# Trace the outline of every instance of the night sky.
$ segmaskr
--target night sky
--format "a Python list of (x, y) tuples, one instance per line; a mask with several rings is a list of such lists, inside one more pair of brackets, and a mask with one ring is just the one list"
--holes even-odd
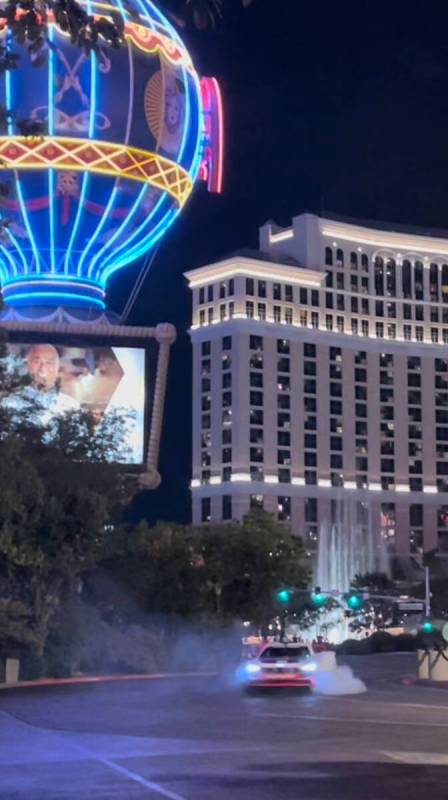
[[(151, 519), (190, 520), (189, 489), (191, 453), (191, 355), (187, 331), (190, 320), (190, 298), (182, 272), (208, 263), (242, 247), (257, 247), (258, 227), (270, 218), (284, 225), (302, 211), (434, 228), (448, 228), (448, 11), (445, 3), (305, 2), (298, 0), (258, 0), (246, 11), (239, 10), (237, 0), (229, 0), (229, 12), (216, 31), (183, 34), (201, 74), (217, 76), (224, 96), (226, 148), (223, 196), (211, 196), (199, 185), (183, 214), (162, 242), (128, 323), (152, 325), (164, 320), (175, 323), (180, 338), (173, 348), (161, 458), (162, 488), (140, 498), (135, 511)], [(129, 292), (138, 272), (138, 265), (116, 280), (110, 292), (111, 307), (120, 312), (123, 295)]]

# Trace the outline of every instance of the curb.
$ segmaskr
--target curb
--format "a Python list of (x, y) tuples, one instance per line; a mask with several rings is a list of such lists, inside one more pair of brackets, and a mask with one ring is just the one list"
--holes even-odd
[(219, 674), (218, 672), (180, 672), (178, 673), (120, 674), (92, 676), (81, 676), (62, 678), (43, 678), (34, 680), (20, 681), (13, 683), (0, 683), (0, 690), (6, 690), (26, 688), (34, 688), (65, 685), (92, 684), (109, 682), (126, 681), (144, 681), (186, 678), (213, 677)]
[(421, 679), (409, 677), (406, 677), (401, 680), (401, 684), (405, 686), (417, 686), (433, 688), (448, 689), (448, 681), (437, 681), (426, 679)]

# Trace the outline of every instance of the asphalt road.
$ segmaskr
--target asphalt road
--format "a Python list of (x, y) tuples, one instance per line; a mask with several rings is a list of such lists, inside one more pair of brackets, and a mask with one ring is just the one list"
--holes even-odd
[(412, 656), (405, 655), (356, 657), (349, 660), (355, 672), (369, 687), (365, 694), (348, 697), (285, 695), (245, 697), (225, 680), (187, 678), (182, 680), (136, 681), (0, 691), (0, 799), (9, 800), (162, 800), (356, 800), (445, 800), (448, 796), (448, 690), (401, 685), (400, 677), (413, 671)]

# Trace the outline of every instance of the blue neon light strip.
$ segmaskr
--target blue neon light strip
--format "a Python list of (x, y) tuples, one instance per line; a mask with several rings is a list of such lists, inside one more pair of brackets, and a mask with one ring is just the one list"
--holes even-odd
[[(140, 207), (145, 195), (148, 191), (149, 188), (146, 184), (140, 191), (132, 207), (124, 220), (104, 245), (92, 259), (89, 272), (90, 275), (94, 274), (94, 269), (99, 260), (103, 258), (105, 253), (109, 250), (113, 244), (120, 235), (132, 221), (133, 217)], [(125, 243), (127, 246), (127, 241)]]
[[(22, 191), (21, 184), (17, 171), (14, 172), (15, 180), (15, 186), (23, 220), (31, 246), (35, 261), (35, 270), (40, 273), (40, 256), (37, 248), (32, 229), (30, 225)], [(7, 109), (11, 109), (11, 96), (12, 98), (11, 82), (12, 78), (10, 70), (5, 70), (5, 96)], [(15, 245), (21, 256), (23, 262), (26, 266), (26, 270), (31, 270), (31, 265), (27, 261), (24, 253), (19, 243), (15, 241)], [(13, 124), (12, 120), (8, 120), (8, 134), (12, 136), (13, 130)], [(8, 34), (8, 48), (10, 48), (12, 35)]]
[[(84, 209), (84, 202), (89, 180), (89, 173), (86, 171), (83, 175), (82, 186), (78, 203), (78, 207), (75, 221), (73, 226), (64, 261), (64, 270), (67, 274), (70, 270), (70, 259), (74, 241), (77, 235), (82, 213)], [(96, 85), (97, 71), (96, 54), (92, 51), (90, 54), (90, 99), (89, 122), (88, 135), (90, 139), (94, 136), (95, 125), (96, 105), (97, 89)], [(88, 5), (90, 14), (90, 3), (89, 1)]]
[[(54, 215), (55, 211), (54, 206), (55, 202), (54, 185), (54, 170), (50, 167), (48, 170), (49, 196), (49, 217), (50, 239), (50, 266), (52, 274), (56, 272), (55, 253), (55, 224)], [(48, 50), (48, 132), (51, 137), (54, 133), (54, 98), (53, 94), (54, 88), (54, 52), (51, 45)], [(52, 44), (54, 37), (54, 27), (50, 26), (48, 33), (50, 44)]]
[[(113, 254), (108, 256), (105, 260), (101, 273), (103, 273), (104, 269), (110, 262), (112, 258), (116, 261), (118, 253), (121, 253), (126, 247), (126, 252), (129, 252), (129, 245), (137, 238), (138, 238), (148, 225), (150, 225), (155, 216), (166, 199), (167, 195), (164, 192), (152, 210), (148, 217), (146, 217), (128, 238), (128, 239), (116, 248)], [(128, 259), (128, 264), (131, 259)]]
[(103, 280), (105, 284), (111, 275), (116, 271), (145, 253), (159, 240), (180, 212), (179, 209), (171, 208), (157, 225), (145, 239), (140, 242), (135, 248), (127, 252), (125, 257), (115, 262), (103, 272)]
[(17, 300), (30, 299), (36, 300), (36, 298), (55, 298), (63, 300), (65, 298), (71, 300), (76, 300), (78, 305), (80, 300), (88, 305), (94, 304), (98, 305), (101, 309), (105, 309), (105, 303), (97, 298), (89, 296), (84, 296), (76, 293), (60, 292), (51, 292), (44, 291), (40, 292), (27, 292), (8, 295), (7, 300), (8, 302), (12, 300), (17, 301)]
[[(90, 250), (106, 224), (107, 218), (116, 196), (118, 190), (117, 181), (115, 178), (115, 184), (112, 190), (105, 210), (100, 222), (85, 248), (79, 261), (77, 271), (78, 275), (83, 275), (83, 266)], [(91, 278), (91, 268), (89, 264), (89, 268), (87, 272), (89, 278)]]

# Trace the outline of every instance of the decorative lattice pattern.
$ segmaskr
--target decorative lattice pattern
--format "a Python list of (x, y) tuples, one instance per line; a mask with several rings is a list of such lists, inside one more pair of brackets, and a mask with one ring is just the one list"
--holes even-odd
[(84, 171), (142, 182), (146, 182), (171, 195), (182, 208), (192, 190), (192, 181), (188, 173), (177, 164), (155, 153), (117, 143), (65, 137), (29, 137), (5, 136), (0, 138), (0, 167), (18, 170), (31, 170), (53, 168), (58, 170), (77, 171)]

